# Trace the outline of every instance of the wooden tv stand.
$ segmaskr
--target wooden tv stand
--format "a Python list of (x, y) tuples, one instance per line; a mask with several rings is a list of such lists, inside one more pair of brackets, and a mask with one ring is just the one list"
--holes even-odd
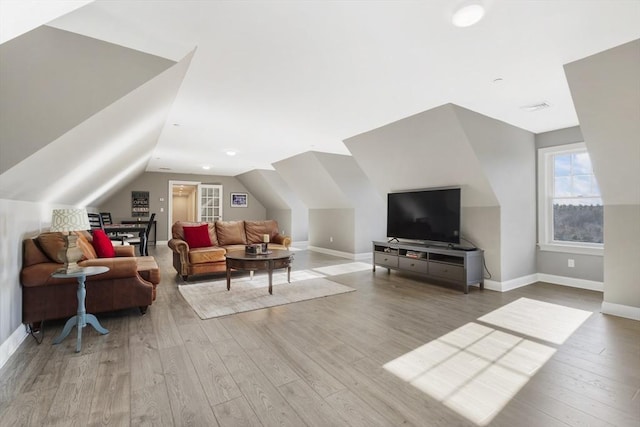
[(436, 246), (430, 246), (422, 244), (377, 242), (373, 240), (373, 269), (375, 273), (376, 265), (387, 268), (389, 274), (391, 269), (423, 275), (434, 279), (463, 285), (464, 294), (468, 293), (469, 285), (479, 283), (480, 289), (484, 289), (483, 262), (483, 249), (466, 250)]

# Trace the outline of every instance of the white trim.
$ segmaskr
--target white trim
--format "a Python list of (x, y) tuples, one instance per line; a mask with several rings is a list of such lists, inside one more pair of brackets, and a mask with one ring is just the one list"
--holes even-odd
[(640, 321), (640, 308), (638, 307), (631, 306), (613, 303), (602, 301), (601, 312), (604, 314), (612, 315)]
[(550, 283), (558, 285), (566, 286), (590, 290), (602, 292), (604, 291), (604, 286), (603, 282), (575, 278), (563, 276), (560, 276), (542, 273), (538, 273), (538, 281)]
[(532, 284), (538, 281), (538, 274), (532, 274), (530, 275), (523, 276), (516, 278), (501, 282), (492, 280), (485, 279), (484, 284), (485, 289), (502, 292), (505, 292), (522, 287)]
[(9, 359), (13, 353), (17, 350), (20, 345), (28, 335), (23, 324), (21, 324), (0, 346), (0, 368), (2, 368)]
[(345, 258), (355, 260), (370, 260), (373, 255), (369, 252), (356, 254), (352, 253), (345, 252), (319, 247), (309, 245), (307, 248), (308, 250), (326, 254)]
[(576, 246), (563, 244), (538, 244), (539, 251), (544, 251), (564, 253), (578, 254), (598, 256), (604, 256), (604, 247), (598, 247)]
[(525, 286), (538, 282), (544, 282), (553, 284), (603, 292), (604, 288), (603, 282), (594, 281), (540, 273), (536, 273), (529, 275), (520, 277), (503, 282), (485, 279), (484, 284), (485, 289), (502, 292), (505, 292)]
[(299, 249), (303, 250), (308, 248), (308, 241), (292, 241), (291, 246), (296, 248)]

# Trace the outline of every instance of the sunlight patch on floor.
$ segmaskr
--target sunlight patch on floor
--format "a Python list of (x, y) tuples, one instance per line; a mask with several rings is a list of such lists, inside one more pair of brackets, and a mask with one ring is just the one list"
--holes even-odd
[[(556, 348), (477, 323), (471, 322), (441, 337), (386, 363), (383, 368), (446, 405), (451, 409), (480, 426), (487, 425), (530, 379), (556, 352)], [(525, 298), (521, 298), (478, 319), (517, 333), (561, 345), (592, 313)]]
[(532, 337), (556, 344), (561, 344), (592, 314), (591, 312), (526, 298), (521, 298), (515, 301), (481, 317), (477, 320), (487, 323)]

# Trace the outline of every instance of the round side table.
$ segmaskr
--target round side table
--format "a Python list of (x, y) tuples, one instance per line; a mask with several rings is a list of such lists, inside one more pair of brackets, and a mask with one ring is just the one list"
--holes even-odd
[(76, 315), (68, 319), (60, 335), (53, 340), (54, 345), (59, 343), (70, 334), (72, 327), (77, 326), (77, 333), (76, 352), (80, 352), (82, 340), (82, 329), (88, 324), (101, 334), (106, 334), (110, 332), (101, 325), (95, 315), (86, 313), (85, 304), (86, 293), (85, 284), (86, 277), (101, 274), (109, 271), (109, 268), (104, 266), (97, 266), (93, 267), (86, 267), (76, 272), (68, 273), (56, 272), (51, 275), (55, 278), (76, 278), (78, 282), (77, 296), (78, 304), (78, 310)]

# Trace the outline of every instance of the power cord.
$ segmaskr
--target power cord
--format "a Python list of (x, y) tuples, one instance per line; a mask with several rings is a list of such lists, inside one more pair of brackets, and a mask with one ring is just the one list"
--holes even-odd
[[(486, 264), (486, 260), (484, 256), (482, 257), (483, 261), (483, 266), (487, 274), (488, 275), (483, 278), (487, 279), (491, 279), (492, 275), (488, 269), (487, 265)], [(472, 245), (473, 248), (478, 249), (478, 246), (473, 242), (466, 238), (460, 235), (460, 239), (463, 240)]]

